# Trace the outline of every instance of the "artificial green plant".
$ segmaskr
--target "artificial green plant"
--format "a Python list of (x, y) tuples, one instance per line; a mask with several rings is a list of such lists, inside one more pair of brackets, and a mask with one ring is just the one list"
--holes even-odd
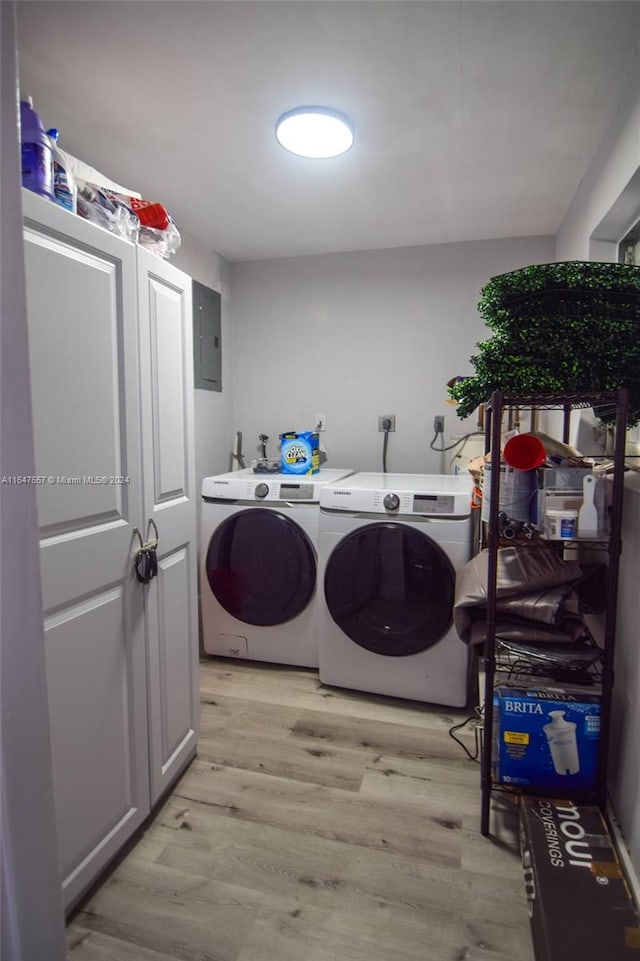
[[(494, 336), (477, 344), (478, 352), (470, 358), (476, 374), (459, 381), (448, 390), (458, 404), (457, 411), (461, 418), (467, 417), (496, 390), (519, 395), (603, 392), (625, 387), (629, 389), (629, 427), (640, 422), (640, 267), (619, 264), (572, 261), (531, 266), (494, 277), (482, 288), (478, 310)], [(611, 415), (601, 414), (604, 421)]]

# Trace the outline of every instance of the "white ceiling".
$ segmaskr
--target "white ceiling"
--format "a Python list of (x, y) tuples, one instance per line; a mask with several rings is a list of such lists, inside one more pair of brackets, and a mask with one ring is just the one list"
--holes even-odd
[[(231, 261), (514, 236), (554, 234), (634, 72), (640, 70), (640, 4), (636, 2), (523, 2), (363, 0), (256, 0), (163, 0), (159, 2), (34, 2), (18, 2), (20, 91), (31, 96), (46, 125), (59, 127), (61, 145), (113, 179), (167, 205), (179, 227)], [(356, 127), (356, 145), (340, 159), (308, 161), (289, 155), (275, 142), (274, 123), (281, 112), (301, 104), (323, 104), (350, 115)]]

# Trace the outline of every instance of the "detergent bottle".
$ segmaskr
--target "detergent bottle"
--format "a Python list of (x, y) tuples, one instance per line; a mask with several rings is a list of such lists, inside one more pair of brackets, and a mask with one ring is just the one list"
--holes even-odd
[(36, 193), (51, 200), (55, 199), (53, 188), (53, 156), (51, 142), (44, 129), (41, 119), (33, 108), (33, 102), (32, 97), (20, 101), (21, 153), (22, 179), (23, 186)]

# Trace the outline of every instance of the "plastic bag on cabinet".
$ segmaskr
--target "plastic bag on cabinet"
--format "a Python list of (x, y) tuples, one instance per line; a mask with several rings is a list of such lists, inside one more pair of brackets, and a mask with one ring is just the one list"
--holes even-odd
[(181, 243), (180, 233), (171, 219), (168, 226), (165, 230), (140, 225), (138, 243), (146, 249), (160, 257), (166, 259), (176, 252), (179, 248)]
[(77, 211), (80, 216), (106, 229), (115, 234), (133, 242), (138, 242), (140, 226), (138, 217), (123, 203), (108, 196), (104, 190), (93, 184), (81, 180), (76, 183), (78, 188), (77, 203)]

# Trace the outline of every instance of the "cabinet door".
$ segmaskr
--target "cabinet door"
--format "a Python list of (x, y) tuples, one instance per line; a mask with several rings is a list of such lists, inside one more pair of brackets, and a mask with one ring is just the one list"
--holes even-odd
[(137, 356), (135, 246), (23, 190), (25, 252), (36, 469), (42, 480), (37, 489), (47, 676), (58, 839), (66, 906), (73, 904), (149, 813), (145, 653), (142, 587), (132, 574), (133, 526), (140, 523), (141, 495)]
[(193, 412), (193, 357), (191, 279), (179, 270), (146, 251), (138, 249), (138, 271), (143, 473), (145, 526), (152, 518), (159, 534), (157, 575), (145, 589), (148, 646), (151, 794), (153, 803), (195, 754), (199, 719), (196, 557), (196, 519)]

